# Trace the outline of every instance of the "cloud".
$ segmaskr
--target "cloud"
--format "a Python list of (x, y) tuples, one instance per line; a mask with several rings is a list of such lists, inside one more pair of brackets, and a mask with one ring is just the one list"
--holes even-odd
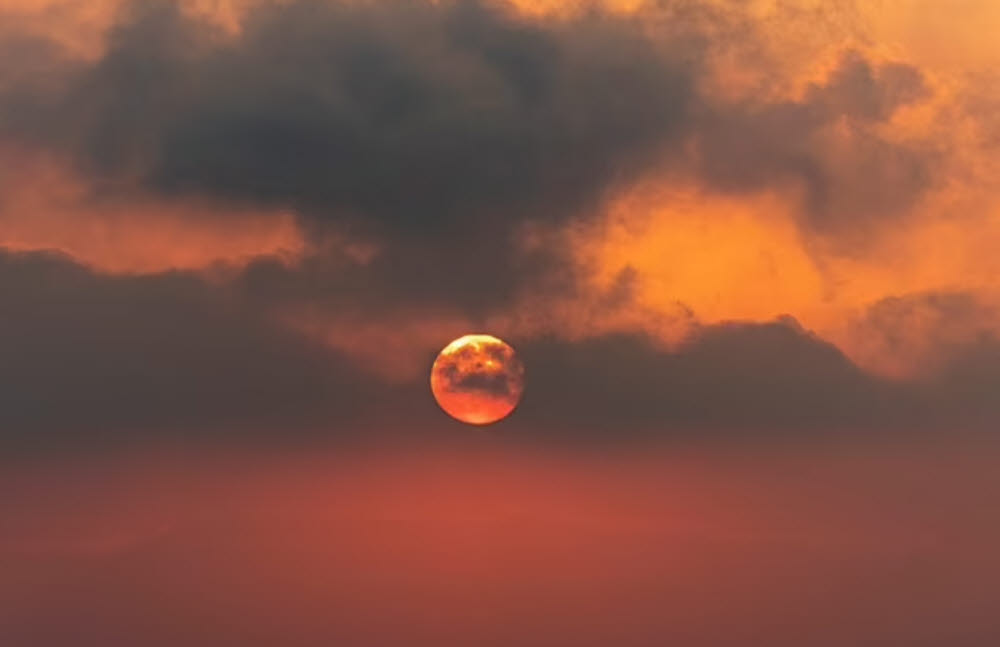
[(754, 100), (710, 109), (701, 130), (700, 168), (711, 186), (724, 190), (751, 191), (797, 182), (805, 191), (804, 218), (809, 225), (825, 232), (840, 233), (848, 227), (865, 229), (866, 222), (904, 214), (931, 186), (937, 156), (927, 141), (892, 141), (877, 129), (888, 123), (899, 110), (926, 98), (931, 91), (919, 68), (897, 62), (875, 63), (856, 52), (846, 52), (826, 79), (810, 84), (799, 99), (764, 102)]
[(0, 399), (0, 442), (8, 448), (93, 446), (103, 441), (142, 443), (157, 436), (194, 439), (219, 434), (251, 435), (262, 430), (272, 434), (280, 428), (307, 430), (322, 424), (333, 433), (359, 411), (359, 395), (377, 387), (365, 372), (334, 352), (319, 348), (283, 328), (269, 323), (264, 313), (250, 312), (234, 297), (192, 274), (170, 273), (149, 277), (100, 277), (63, 259), (43, 254), (0, 254), (0, 287), (6, 315), (0, 319)]
[(66, 87), (38, 95), (15, 93), (3, 102), (16, 135), (30, 134), (73, 149), (94, 173), (131, 173), (161, 192), (205, 194), (295, 207), (314, 218), (348, 220), (383, 234), (422, 237), (452, 234), (492, 236), (525, 219), (558, 219), (583, 213), (616, 184), (627, 183), (664, 160), (689, 162), (683, 140), (694, 138), (705, 180), (721, 189), (747, 189), (791, 179), (805, 184), (810, 215), (817, 220), (898, 210), (926, 188), (933, 156), (914, 143), (890, 141), (874, 128), (930, 93), (921, 71), (904, 63), (871, 61), (858, 51), (848, 51), (824, 81), (812, 83), (797, 100), (755, 95), (742, 102), (726, 102), (697, 87), (713, 72), (696, 61), (733, 45), (710, 41), (744, 23), (743, 41), (753, 43), (764, 35), (738, 11), (681, 11), (679, 7), (640, 10), (652, 20), (667, 11), (674, 23), (651, 34), (640, 19), (597, 10), (560, 18), (528, 18), (500, 4), (476, 1), (438, 3), (267, 3), (247, 12), (235, 36), (171, 3), (137, 2), (110, 35), (107, 49), (95, 63), (64, 70)]
[(890, 297), (880, 300), (865, 311), (864, 315), (853, 322), (851, 335), (859, 356), (866, 364), (880, 367), (884, 373), (897, 376), (916, 375), (928, 376), (936, 373), (970, 348), (980, 348), (997, 342), (996, 323), (998, 317), (995, 304), (982, 300), (975, 293), (961, 292), (925, 292)]
[(74, 172), (64, 159), (15, 148), (5, 150), (0, 146), (0, 162), (6, 170), (0, 181), (0, 248), (16, 251), (55, 250), (99, 271), (120, 274), (147, 274), (175, 270), (237, 269), (263, 256), (291, 264), (306, 254), (306, 240), (292, 212), (249, 207), (238, 209), (209, 200), (163, 199), (130, 191), (111, 192)]
[(886, 433), (937, 430), (989, 430), (1000, 415), (995, 391), (1000, 364), (1000, 345), (994, 340), (954, 348), (944, 368), (930, 380), (881, 378), (863, 371), (832, 345), (803, 330), (792, 319), (763, 324), (729, 323), (703, 327), (687, 344), (670, 351), (646, 335), (607, 335), (573, 343), (552, 339), (530, 342), (520, 348), (528, 368), (526, 395), (517, 419), (524, 432), (616, 442), (628, 438), (662, 439), (713, 436), (736, 437), (789, 436), (804, 439), (847, 433)]
[(139, 172), (148, 185), (164, 192), (190, 192), (295, 206), (316, 218), (364, 217), (390, 231), (425, 237), (454, 229), (495, 235), (491, 222), (572, 214), (616, 179), (634, 174), (678, 135), (691, 93), (688, 67), (665, 57), (634, 23), (602, 17), (576, 19), (567, 24), (539, 25), (489, 3), (298, 3), (264, 6), (248, 15), (237, 38), (225, 39), (168, 3), (137, 3), (128, 19), (112, 33), (108, 50), (100, 60), (76, 74), (67, 90), (18, 124), (19, 132), (62, 138), (57, 144), (74, 146), (90, 169), (103, 173)]
[(235, 204), (231, 218), (245, 207), (294, 211), (311, 234), (321, 238), (330, 227), (377, 246), (382, 252), (366, 270), (364, 281), (393, 298), (434, 300), (481, 312), (488, 304), (507, 303), (521, 287), (565, 270), (560, 250), (517, 251), (517, 229), (528, 221), (563, 222), (593, 210), (612, 188), (632, 180), (680, 140), (693, 96), (691, 63), (664, 50), (633, 20), (597, 14), (546, 22), (528, 19), (498, 4), (478, 1), (434, 4), (390, 1), (382, 3), (265, 3), (247, 12), (235, 36), (168, 3), (134, 2), (109, 35), (105, 52), (93, 62), (52, 60), (49, 72), (0, 92), (1, 136), (27, 148), (45, 147), (73, 157), (80, 169), (106, 190)]
[(751, 429), (773, 432), (795, 429), (804, 433), (834, 430), (872, 421), (880, 415), (883, 385), (863, 373), (833, 347), (786, 323), (764, 324), (723, 324), (707, 327), (681, 348), (671, 351), (658, 346), (655, 341), (642, 335), (610, 335), (569, 344), (554, 339), (527, 345), (523, 350), (528, 368), (528, 387), (521, 414), (541, 428), (549, 427), (573, 434), (576, 427), (611, 438), (632, 433), (673, 436), (704, 432), (737, 433)]

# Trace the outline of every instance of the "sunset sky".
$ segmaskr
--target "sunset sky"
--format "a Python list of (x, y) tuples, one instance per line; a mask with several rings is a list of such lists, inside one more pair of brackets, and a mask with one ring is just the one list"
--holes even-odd
[[(1000, 2), (974, 0), (0, 0), (0, 646), (207, 645), (777, 647), (1000, 645), (1000, 436)], [(430, 367), (441, 348), (467, 333), (489, 333), (512, 343), (524, 365), (524, 399), (511, 416), (488, 429), (463, 425), (441, 412), (429, 390)]]

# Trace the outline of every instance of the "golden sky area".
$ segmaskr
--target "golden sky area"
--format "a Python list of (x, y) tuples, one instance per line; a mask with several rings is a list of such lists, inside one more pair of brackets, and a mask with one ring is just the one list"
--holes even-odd
[[(675, 321), (670, 316), (683, 303), (704, 324), (735, 320), (768, 321), (789, 314), (803, 325), (835, 343), (868, 368), (902, 375), (918, 367), (921, 358), (908, 355), (918, 349), (911, 347), (893, 349), (904, 356), (893, 356), (890, 350), (867, 347), (863, 320), (869, 308), (885, 298), (942, 291), (970, 292), (992, 308), (1000, 295), (1000, 268), (994, 251), (1000, 243), (1000, 214), (919, 214), (904, 225), (876, 233), (863, 250), (843, 250), (828, 241), (803, 233), (796, 224), (795, 206), (775, 196), (736, 199), (709, 195), (695, 190), (663, 194), (655, 191), (650, 199), (627, 197), (612, 206), (607, 221), (592, 229), (570, 234), (583, 266), (592, 268), (593, 290), (607, 289), (625, 268), (637, 271), (637, 307), (668, 315), (661, 332), (667, 339), (676, 337)], [(974, 322), (982, 330), (999, 330), (1000, 320), (991, 319)]]
[(0, 161), (11, 171), (0, 179), (0, 246), (13, 251), (54, 251), (101, 272), (120, 274), (143, 274), (179, 270), (198, 270), (241, 267), (257, 257), (275, 257), (291, 263), (305, 253), (307, 244), (292, 213), (287, 211), (233, 207), (194, 200), (164, 200), (142, 195), (108, 197), (59, 160), (19, 150), (0, 151)]

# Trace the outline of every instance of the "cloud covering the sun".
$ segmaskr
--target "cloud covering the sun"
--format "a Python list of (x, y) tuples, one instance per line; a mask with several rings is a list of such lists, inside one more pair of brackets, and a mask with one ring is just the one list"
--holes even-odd
[(232, 426), (341, 427), (350, 416), (421, 415), (429, 360), (446, 342), (471, 330), (496, 333), (524, 348), (529, 383), (519, 424), (549, 429), (621, 425), (665, 433), (691, 429), (988, 426), (1000, 419), (988, 388), (1000, 373), (1000, 193), (998, 48), (982, 37), (1000, 18), (990, 2), (968, 2), (964, 19), (921, 0), (874, 7), (870, 3), (682, 1), (504, 3), (486, 1), (62, 2), (0, 1), (0, 278), (9, 313), (0, 323), (12, 356), (0, 369), (13, 406), (0, 408), (8, 439), (44, 428), (63, 437), (82, 420), (104, 431)]

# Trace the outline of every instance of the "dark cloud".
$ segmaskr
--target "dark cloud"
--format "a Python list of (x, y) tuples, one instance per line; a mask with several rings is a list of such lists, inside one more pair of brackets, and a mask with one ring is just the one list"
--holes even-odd
[(523, 218), (563, 218), (587, 205), (614, 180), (634, 176), (679, 135), (691, 93), (688, 67), (666, 57), (634, 22), (597, 16), (547, 26), (523, 20), (488, 2), (469, 1), (438, 4), (389, 1), (377, 3), (285, 3), (252, 11), (240, 37), (228, 41), (181, 15), (173, 3), (140, 3), (111, 37), (109, 50), (97, 64), (81, 73), (65, 94), (37, 113), (39, 134), (66, 138), (95, 172), (139, 172), (148, 186), (167, 192), (187, 192), (290, 205), (317, 219), (362, 220), (383, 233), (422, 237), (454, 230), (489, 241)]
[[(33, 134), (74, 150), (95, 173), (138, 174), (147, 186), (161, 191), (194, 193), (294, 206), (315, 219), (348, 221), (383, 234), (421, 237), (454, 234), (491, 239), (526, 218), (550, 219), (580, 214), (616, 182), (633, 178), (664, 159), (683, 157), (682, 139), (695, 137), (706, 179), (722, 188), (750, 189), (794, 179), (805, 183), (815, 221), (899, 211), (928, 184), (934, 154), (917, 144), (889, 142), (873, 128), (930, 92), (921, 72), (905, 63), (875, 63), (849, 51), (824, 82), (812, 84), (798, 101), (775, 101), (763, 96), (730, 105), (698, 93), (695, 82), (704, 72), (695, 61), (712, 51), (712, 34), (752, 40), (762, 37), (746, 23), (740, 36), (718, 25), (739, 20), (723, 13), (673, 11), (670, 29), (657, 22), (653, 33), (640, 21), (593, 12), (571, 20), (533, 21), (518, 17), (492, 3), (468, 0), (443, 3), (284, 3), (252, 10), (239, 37), (223, 37), (205, 24), (182, 15), (173, 3), (138, 2), (111, 35), (109, 50), (95, 65), (63, 71), (63, 91), (35, 97), (22, 86), (3, 97), (10, 135)], [(37, 56), (39, 44), (10, 38), (5, 49)]]
[(512, 395), (513, 391), (510, 376), (503, 373), (476, 373), (457, 376), (449, 390), (460, 392), (484, 392), (498, 396), (506, 397)]
[(614, 441), (629, 437), (665, 438), (705, 434), (794, 434), (805, 438), (844, 432), (987, 429), (1000, 415), (996, 392), (1000, 379), (1000, 345), (994, 341), (955, 349), (944, 370), (932, 380), (895, 381), (877, 378), (861, 370), (832, 345), (822, 341), (788, 320), (765, 324), (724, 324), (705, 327), (685, 346), (671, 353), (642, 335), (611, 335), (574, 343), (552, 339), (526, 343), (520, 350), (527, 366), (527, 393), (515, 419), (528, 434), (541, 428), (552, 434)]
[(709, 107), (699, 140), (701, 147), (700, 169), (712, 185), (724, 190), (745, 191), (797, 183), (806, 189), (805, 214), (809, 226), (825, 232), (843, 234), (845, 230), (864, 231), (867, 224), (902, 214), (931, 186), (938, 155), (926, 142), (890, 141), (877, 131), (900, 109), (923, 99), (931, 92), (919, 69), (900, 63), (875, 63), (854, 52), (848, 52), (824, 82), (811, 84), (800, 100), (772, 102), (750, 101), (735, 105)]
[(194, 276), (171, 274), (149, 277), (102, 277), (51, 256), (2, 254), (0, 258), (0, 292), (4, 305), (0, 326), (0, 441), (6, 447), (93, 445), (103, 440), (142, 442), (159, 433), (198, 436), (203, 433), (290, 433), (315, 426), (336, 433), (378, 388), (364, 372), (343, 358), (267, 322), (264, 314), (251, 312), (219, 289)]
[[(525, 219), (558, 219), (587, 212), (611, 185), (629, 180), (667, 160), (695, 166), (682, 142), (694, 140), (705, 179), (722, 189), (751, 190), (795, 180), (807, 186), (812, 222), (822, 225), (898, 211), (912, 202), (930, 182), (935, 153), (919, 143), (889, 141), (876, 130), (900, 109), (927, 97), (930, 88), (919, 70), (903, 63), (873, 61), (849, 51), (824, 81), (810, 85), (799, 100), (775, 100), (764, 94), (733, 104), (700, 93), (697, 82), (707, 72), (699, 62), (729, 43), (712, 43), (712, 38), (738, 38), (750, 43), (764, 37), (736, 12), (683, 11), (680, 3), (664, 3), (669, 21), (621, 18), (594, 10), (572, 19), (532, 20), (482, 0), (434, 3), (392, 1), (375, 3), (282, 3), (251, 10), (238, 37), (225, 36), (181, 13), (174, 3), (135, 2), (111, 34), (107, 52), (93, 65), (60, 65), (58, 55), (38, 56), (39, 43), (4, 37), (4, 51), (47, 62), (52, 69), (3, 93), (0, 103), (8, 137), (29, 137), (74, 151), (84, 165), (98, 175), (138, 177), (147, 188), (293, 206), (312, 220), (342, 222), (392, 238), (463, 237), (466, 245), (485, 250)], [(58, 78), (65, 88), (37, 87)]]
[(444, 390), (459, 393), (468, 393), (517, 399), (520, 394), (523, 374), (523, 365), (508, 346), (498, 343), (479, 343), (474, 346), (467, 345), (439, 356), (434, 363), (432, 381), (441, 378), (439, 383)]
[(527, 345), (522, 351), (529, 369), (527, 395), (520, 415), (553, 428), (581, 427), (614, 437), (630, 430), (655, 434), (680, 435), (706, 429), (728, 433), (751, 429), (815, 431), (817, 426), (830, 430), (865, 421), (880, 414), (881, 384), (864, 374), (833, 347), (788, 324), (730, 324), (705, 328), (691, 343), (675, 352), (666, 351), (642, 335), (611, 335), (574, 344), (555, 340)]
[(670, 57), (633, 21), (594, 15), (554, 25), (523, 20), (491, 3), (471, 1), (438, 4), (389, 1), (377, 3), (285, 3), (252, 11), (239, 38), (224, 38), (201, 23), (183, 16), (173, 3), (137, 3), (111, 35), (108, 52), (92, 66), (61, 71), (68, 78), (60, 91), (20, 90), (4, 98), (10, 136), (69, 150), (92, 176), (112, 180), (105, 190), (122, 191), (121, 178), (138, 179), (142, 190), (293, 207), (311, 231), (332, 224), (355, 235), (376, 239), (384, 252), (362, 272), (360, 282), (380, 298), (445, 301), (475, 310), (506, 301), (519, 287), (542, 279), (564, 283), (561, 250), (548, 249), (525, 255), (512, 251), (513, 230), (526, 220), (555, 221), (587, 212), (613, 184), (635, 178), (681, 137), (692, 96), (690, 63)]

